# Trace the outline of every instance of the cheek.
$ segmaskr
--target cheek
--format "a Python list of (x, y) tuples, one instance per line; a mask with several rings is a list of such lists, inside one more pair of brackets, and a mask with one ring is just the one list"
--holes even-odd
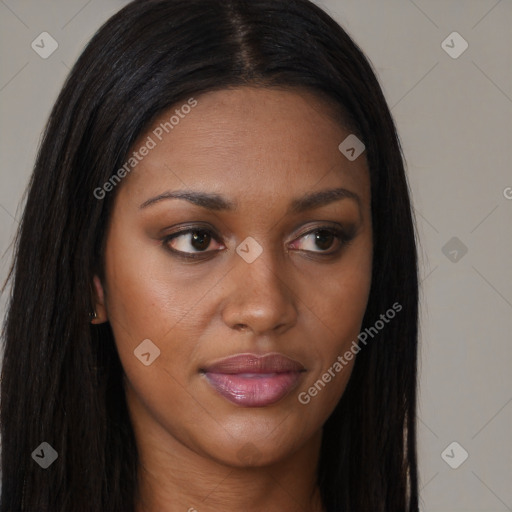
[[(105, 257), (107, 283), (106, 290), (106, 302), (108, 315), (120, 359), (126, 378), (127, 397), (133, 414), (143, 417), (148, 411), (160, 424), (169, 426), (171, 411), (187, 411), (187, 419), (200, 423), (204, 411), (185, 391), (188, 387), (191, 371), (190, 360), (195, 348), (191, 341), (197, 338), (198, 326), (190, 322), (190, 318), (195, 318), (200, 310), (201, 291), (206, 283), (191, 285), (184, 275), (177, 271), (170, 260), (153, 248), (143, 247), (133, 240), (129, 247), (124, 241), (129, 237), (112, 237)], [(185, 438), (187, 429), (178, 423), (172, 427), (175, 436)]]
[(336, 264), (332, 266), (332, 271), (319, 270), (302, 282), (304, 287), (299, 292), (304, 301), (307, 308), (314, 313), (320, 328), (324, 328), (327, 335), (323, 352), (332, 354), (332, 350), (341, 350), (351, 338), (359, 333), (368, 301), (371, 284), (372, 264), (372, 253), (371, 240), (365, 238), (358, 243), (356, 247), (349, 249), (344, 257)]
[(357, 346), (358, 338), (368, 301), (371, 283), (372, 263), (371, 240), (366, 239), (335, 266), (331, 273), (320, 273), (310, 280), (308, 286), (314, 283), (314, 287), (307, 295), (303, 289), (302, 296), (307, 298), (304, 305), (314, 314), (309, 314), (310, 331), (312, 340), (315, 364), (307, 380), (300, 389), (298, 399), (306, 408), (308, 416), (313, 416), (319, 421), (325, 421), (341, 398), (350, 377), (357, 354), (360, 350)]
[(177, 266), (161, 247), (142, 243), (119, 236), (112, 237), (106, 256), (106, 274), (107, 278), (106, 301), (108, 316), (114, 330), (120, 330), (121, 339), (126, 336), (122, 331), (129, 331), (131, 338), (141, 340), (147, 338), (162, 339), (200, 303), (202, 293), (209, 280), (191, 279), (187, 277), (187, 270)]
[[(198, 341), (216, 307), (211, 300), (221, 275), (214, 271), (198, 271), (198, 265), (185, 266), (176, 262), (160, 247), (139, 242), (127, 232), (123, 237), (119, 228), (109, 240), (105, 261), (107, 313), (121, 361), (130, 382), (135, 387), (141, 386), (150, 394), (159, 389), (165, 394), (175, 388), (183, 394), (183, 388), (187, 386), (196, 369), (191, 363), (198, 348)], [(144, 364), (144, 357), (138, 357), (150, 352), (150, 356), (145, 356), (146, 362), (153, 361), (147, 368)], [(180, 393), (172, 393), (174, 402)], [(153, 353), (159, 356), (153, 360)]]

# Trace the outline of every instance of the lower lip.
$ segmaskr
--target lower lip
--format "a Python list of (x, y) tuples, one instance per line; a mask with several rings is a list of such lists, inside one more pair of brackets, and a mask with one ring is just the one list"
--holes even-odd
[(240, 406), (247, 407), (264, 407), (275, 403), (287, 396), (297, 385), (301, 376), (300, 372), (294, 372), (263, 374), (232, 374), (208, 373), (205, 374), (209, 384), (221, 395), (230, 401)]

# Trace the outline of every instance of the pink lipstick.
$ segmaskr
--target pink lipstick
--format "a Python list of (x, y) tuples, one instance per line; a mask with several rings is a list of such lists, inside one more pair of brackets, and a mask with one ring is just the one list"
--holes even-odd
[(201, 371), (205, 376), (208, 383), (221, 395), (237, 405), (244, 407), (264, 407), (275, 403), (287, 396), (298, 384), (305, 369), (302, 364), (281, 354), (272, 353), (261, 356), (250, 354), (240, 354), (219, 360), (209, 365)]

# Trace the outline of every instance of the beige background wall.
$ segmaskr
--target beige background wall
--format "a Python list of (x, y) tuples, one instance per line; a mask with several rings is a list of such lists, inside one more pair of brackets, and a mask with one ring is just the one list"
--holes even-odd
[[(423, 512), (468, 511), (498, 512), (512, 510), (512, 390), (510, 372), (512, 365), (512, 31), (512, 0), (317, 0), (345, 28), (368, 55), (378, 73), (401, 136), (406, 156), (421, 240), (423, 292), (421, 384), (419, 422), (420, 463)], [(20, 202), (32, 167), (43, 124), (73, 61), (101, 23), (128, 2), (121, 0), (1, 0), (0, 5), (1, 60), (0, 65), (0, 252), (0, 279), (4, 281), (10, 259), (9, 245), (21, 213)], [(59, 46), (46, 60), (40, 57), (30, 45), (41, 32), (49, 32)], [(47, 40), (40, 52), (52, 48)], [(3, 319), (5, 295), (0, 304)], [(469, 456), (461, 464), (465, 450)]]

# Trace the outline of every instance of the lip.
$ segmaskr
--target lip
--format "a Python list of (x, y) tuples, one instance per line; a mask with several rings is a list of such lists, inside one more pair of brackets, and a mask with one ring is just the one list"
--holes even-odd
[(274, 404), (282, 399), (297, 387), (305, 369), (302, 364), (286, 356), (276, 353), (271, 353), (260, 356), (253, 354), (240, 354), (219, 360), (200, 370), (205, 376), (208, 383), (223, 397), (235, 404), (244, 407), (262, 407)]

